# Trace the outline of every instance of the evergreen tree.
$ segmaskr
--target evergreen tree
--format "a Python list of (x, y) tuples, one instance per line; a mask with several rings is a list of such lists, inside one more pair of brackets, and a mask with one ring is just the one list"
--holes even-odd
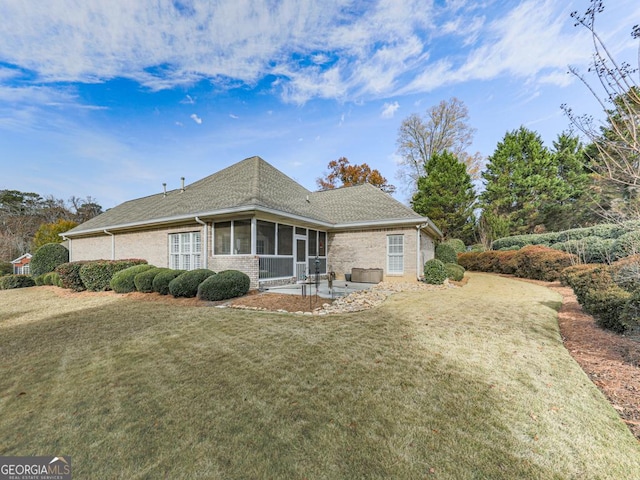
[(538, 134), (523, 127), (506, 134), (502, 142), (499, 142), (493, 155), (489, 157), (486, 170), (481, 174), (486, 183), (485, 191), (481, 195), (481, 205), (496, 219), (507, 222), (509, 226), (509, 234), (524, 234), (545, 229), (545, 206), (557, 201), (565, 195), (563, 180), (558, 177), (553, 155), (545, 148)]
[(443, 233), (446, 239), (453, 238), (458, 238), (469, 244), (474, 242), (475, 224), (473, 213), (476, 197), (470, 177), (464, 164), (447, 151), (433, 155), (428, 163), (424, 166), (425, 175), (418, 178), (417, 191), (414, 195), (411, 202), (413, 209), (418, 213), (429, 217)]
[(555, 201), (546, 205), (544, 209), (544, 224), (547, 231), (559, 231), (593, 224), (598, 222), (597, 209), (598, 196), (594, 186), (594, 180), (589, 169), (585, 167), (586, 153), (578, 137), (570, 133), (562, 132), (553, 143), (552, 160), (553, 167), (557, 170), (557, 176), (562, 182), (562, 188), (558, 189)]

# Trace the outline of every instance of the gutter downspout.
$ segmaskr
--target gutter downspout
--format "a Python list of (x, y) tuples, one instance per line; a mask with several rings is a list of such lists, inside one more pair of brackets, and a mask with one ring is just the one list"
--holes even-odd
[(111, 236), (111, 260), (115, 260), (115, 235), (107, 230), (105, 229), (102, 231), (106, 234)]
[(70, 262), (73, 261), (72, 256), (72, 240), (64, 235), (65, 234), (61, 234), (63, 241), (67, 241), (68, 242), (69, 260)]
[(421, 234), (422, 229), (429, 226), (428, 222), (420, 225), (416, 225), (417, 232), (416, 243), (416, 276), (418, 281), (420, 281), (420, 276), (421, 271), (420, 258)]
[(196, 222), (202, 225), (203, 225), (203, 247), (204, 253), (203, 268), (207, 269), (208, 267), (208, 235), (207, 226), (206, 222), (204, 222), (197, 216), (194, 218)]

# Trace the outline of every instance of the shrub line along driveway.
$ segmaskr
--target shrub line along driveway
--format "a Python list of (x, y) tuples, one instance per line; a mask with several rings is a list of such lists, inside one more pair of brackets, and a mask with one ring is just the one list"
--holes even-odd
[(381, 307), (354, 314), (310, 317), (228, 309), (174, 306), (115, 296), (58, 297), (46, 288), (0, 291), (0, 455), (72, 455), (76, 478), (282, 478), (599, 479), (640, 479), (640, 446), (608, 402), (564, 349), (556, 320), (561, 297), (544, 287), (490, 275), (473, 274), (466, 287), (392, 295)]

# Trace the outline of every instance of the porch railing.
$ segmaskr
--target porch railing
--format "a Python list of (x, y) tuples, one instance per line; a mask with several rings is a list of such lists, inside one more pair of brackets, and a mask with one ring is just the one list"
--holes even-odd
[(259, 256), (259, 279), (285, 278), (294, 276), (294, 264), (292, 256)]

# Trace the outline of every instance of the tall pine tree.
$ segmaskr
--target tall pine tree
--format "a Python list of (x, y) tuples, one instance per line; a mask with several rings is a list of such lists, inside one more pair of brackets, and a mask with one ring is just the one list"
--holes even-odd
[(451, 153), (445, 151), (433, 155), (425, 167), (425, 176), (418, 177), (417, 190), (411, 201), (413, 209), (418, 213), (429, 217), (443, 233), (446, 239), (459, 238), (467, 244), (475, 243), (475, 222), (473, 216), (473, 211), (476, 198), (470, 176), (467, 172), (466, 166), (462, 163)]
[(564, 184), (558, 173), (553, 156), (544, 146), (540, 137), (536, 132), (520, 127), (519, 129), (506, 134), (502, 142), (499, 142), (493, 155), (489, 157), (486, 170), (481, 174), (486, 183), (485, 191), (481, 195), (481, 206), (494, 217), (509, 224), (509, 234), (524, 234), (545, 229), (545, 206), (556, 201), (563, 196)]
[(553, 143), (552, 158), (554, 167), (557, 171), (558, 178), (562, 181), (562, 188), (558, 190), (556, 200), (547, 204), (544, 209), (544, 225), (548, 231), (558, 231), (585, 226), (597, 223), (598, 219), (596, 215), (597, 192), (593, 188), (594, 180), (590, 170), (585, 167), (586, 158), (584, 149), (578, 137), (566, 132), (562, 132)]

